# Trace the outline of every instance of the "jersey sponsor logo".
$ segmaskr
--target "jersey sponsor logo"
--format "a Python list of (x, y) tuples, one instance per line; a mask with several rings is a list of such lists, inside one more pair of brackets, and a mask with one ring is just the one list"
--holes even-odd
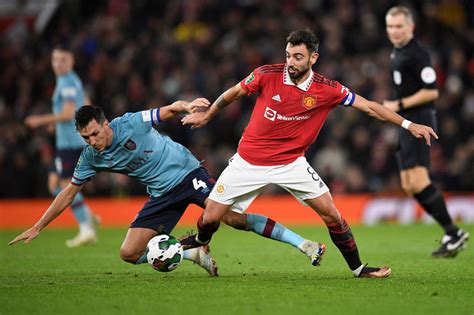
[(264, 117), (272, 121), (278, 120), (285, 121), (296, 121), (309, 119), (310, 117), (309, 115), (299, 116), (298, 115), (292, 116), (284, 116), (280, 114), (277, 113), (277, 111), (272, 109), (268, 107), (267, 106), (264, 115)]
[(255, 78), (255, 76), (253, 72), (246, 78), (245, 83), (245, 85), (247, 85), (252, 82)]
[(127, 150), (132, 151), (136, 149), (136, 144), (133, 140), (129, 139), (128, 139), (126, 143), (125, 142), (124, 146)]
[(220, 195), (224, 194), (227, 188), (227, 186), (221, 183), (218, 183), (216, 187), (216, 193)]
[(129, 163), (126, 165), (126, 169), (130, 172), (136, 171), (139, 168), (144, 165), (148, 163), (151, 158), (151, 156), (150, 155), (154, 152), (152, 151), (148, 151), (147, 150), (143, 151), (144, 154), (135, 158)]
[(316, 106), (317, 102), (317, 98), (312, 96), (306, 95), (304, 95), (303, 98), (302, 104), (305, 108), (309, 109), (315, 106)]
[(264, 117), (272, 121), (274, 121), (276, 117), (277, 113), (276, 111), (268, 107), (267, 106), (264, 114)]
[(396, 85), (400, 85), (402, 82), (402, 77), (400, 72), (396, 70), (394, 71), (393, 72), (393, 80)]
[(436, 78), (436, 74), (435, 70), (431, 67), (424, 67), (421, 72), (421, 78), (425, 84), (431, 84), (435, 82)]
[(281, 102), (281, 98), (279, 94), (275, 95), (272, 97), (272, 100), (279, 102)]

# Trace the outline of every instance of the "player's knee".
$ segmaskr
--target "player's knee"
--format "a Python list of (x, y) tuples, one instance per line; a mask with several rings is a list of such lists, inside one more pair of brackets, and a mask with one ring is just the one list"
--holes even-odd
[(204, 213), (203, 217), (202, 218), (202, 223), (204, 226), (211, 225), (215, 225), (219, 223), (222, 218), (221, 216), (215, 213), (211, 212), (207, 213)]
[(339, 212), (335, 212), (321, 217), (327, 226), (328, 225), (332, 225), (339, 224), (342, 222), (342, 218)]
[(401, 184), (403, 190), (407, 195), (411, 196), (419, 191), (422, 183), (415, 180), (409, 180), (402, 182), (402, 186)]
[(402, 183), (401, 188), (402, 186), (402, 190), (408, 195), (412, 195), (413, 194), (413, 190), (412, 185), (411, 185), (407, 183)]
[(120, 256), (123, 261), (134, 264), (140, 257), (140, 254), (138, 253), (134, 250), (128, 247), (121, 247), (120, 250)]

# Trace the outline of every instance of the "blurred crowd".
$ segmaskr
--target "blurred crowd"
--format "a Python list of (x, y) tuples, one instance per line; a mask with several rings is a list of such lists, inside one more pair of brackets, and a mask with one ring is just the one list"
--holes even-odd
[[(0, 198), (47, 196), (47, 171), (54, 155), (54, 135), (50, 127), (30, 130), (22, 122), (27, 115), (50, 112), (55, 79), (49, 62), (52, 45), (66, 42), (72, 47), (76, 58), (76, 68), (94, 105), (102, 106), (110, 119), (131, 111), (166, 105), (178, 99), (190, 100), (202, 96), (213, 101), (226, 89), (246, 76), (256, 67), (270, 63), (283, 63), (285, 59), (285, 39), (291, 30), (310, 28), (320, 37), (320, 56), (314, 70), (349, 87), (352, 91), (379, 102), (392, 98), (389, 64), (391, 46), (386, 36), (384, 24), (385, 13), (392, 5), (405, 4), (414, 10), (416, 22), (416, 37), (429, 49), (438, 79), (440, 97), (436, 104), (439, 122), (439, 141), (435, 141), (432, 152), (432, 177), (438, 185), (449, 191), (474, 191), (474, 2), (467, 0), (412, 1), (288, 0), (182, 0), (176, 1), (106, 0), (100, 1), (66, 1), (61, 4), (46, 28), (39, 35), (17, 14), (15, 23), (2, 31), (0, 45)], [(356, 110), (340, 106), (331, 113), (317, 141), (307, 152), (307, 158), (335, 193), (370, 192), (399, 192), (400, 187), (395, 157), (398, 127), (382, 123)], [(249, 97), (229, 106), (204, 129), (194, 130), (181, 126), (179, 119), (164, 123), (158, 129), (189, 148), (203, 163), (214, 177), (218, 176), (235, 150), (253, 107), (254, 97)], [(145, 193), (144, 189), (123, 175), (103, 173), (86, 185), (86, 194), (122, 196)], [(280, 193), (278, 188), (270, 187), (266, 193)]]

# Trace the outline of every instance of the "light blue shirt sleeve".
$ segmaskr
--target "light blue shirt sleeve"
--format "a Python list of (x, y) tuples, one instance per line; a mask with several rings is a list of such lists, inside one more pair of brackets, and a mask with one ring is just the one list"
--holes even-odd
[(98, 173), (91, 164), (90, 159), (93, 159), (93, 153), (89, 150), (94, 150), (88, 146), (83, 150), (75, 168), (75, 170), (71, 182), (73, 185), (80, 186), (84, 184), (94, 176)]
[(145, 134), (149, 132), (152, 128), (153, 122), (152, 124), (153, 119), (152, 115), (153, 110), (144, 110), (146, 111), (142, 111), (134, 113), (128, 113), (123, 116), (123, 118), (128, 118), (130, 123), (129, 125), (133, 126), (134, 131), (138, 134)]

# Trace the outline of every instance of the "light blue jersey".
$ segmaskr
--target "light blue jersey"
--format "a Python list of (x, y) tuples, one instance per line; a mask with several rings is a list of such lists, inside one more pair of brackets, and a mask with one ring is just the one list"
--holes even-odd
[[(74, 101), (77, 110), (84, 105), (84, 92), (82, 84), (78, 76), (73, 70), (67, 73), (58, 77), (57, 82), (52, 99), (53, 107), (53, 113), (57, 114), (63, 111), (63, 106), (66, 101)], [(61, 122), (56, 122), (56, 149), (80, 149), (84, 147), (85, 143), (81, 136), (76, 130), (74, 120)]]
[(155, 109), (134, 113), (128, 113), (111, 121), (109, 125), (113, 132), (112, 145), (100, 153), (88, 145), (84, 148), (74, 173), (72, 184), (82, 185), (99, 171), (107, 171), (125, 174), (136, 179), (141, 183), (147, 186), (147, 192), (153, 197), (158, 197), (169, 191), (178, 184), (192, 171), (200, 167), (200, 163), (187, 148), (173, 141), (169, 137), (162, 135), (151, 126), (157, 122), (156, 118), (160, 111)]

